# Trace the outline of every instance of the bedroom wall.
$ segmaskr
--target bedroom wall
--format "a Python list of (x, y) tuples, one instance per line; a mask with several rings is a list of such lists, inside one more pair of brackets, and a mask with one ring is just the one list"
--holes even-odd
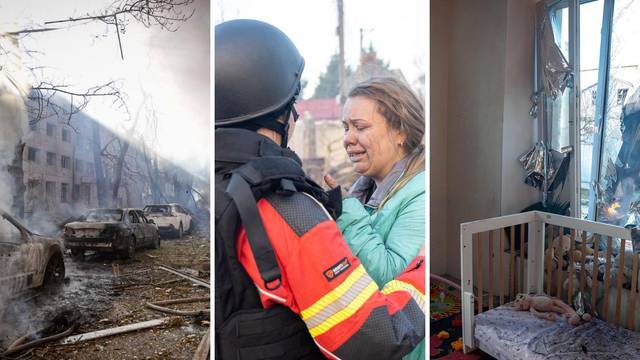
[(540, 193), (532, 187), (523, 183), (524, 172), (518, 158), (534, 144), (537, 136), (537, 129), (536, 120), (529, 116), (531, 105), (530, 97), (533, 91), (533, 71), (534, 61), (533, 56), (535, 16), (535, 1), (518, 1), (510, 0), (507, 5), (506, 64), (505, 62), (505, 86), (503, 128), (502, 179), (501, 214), (505, 215), (519, 212), (526, 207), (539, 200)]
[(449, 31), (449, 24), (451, 20), (451, 2), (447, 0), (432, 0), (430, 11), (430, 112), (429, 116), (430, 136), (430, 230), (430, 245), (431, 271), (438, 274), (446, 273), (447, 263), (447, 229), (444, 225), (446, 221), (447, 201), (447, 184), (446, 180), (447, 162), (446, 142), (447, 134), (448, 103), (449, 61), (450, 44)]
[(459, 223), (515, 212), (531, 203), (533, 192), (521, 184), (523, 174), (516, 159), (533, 141), (533, 120), (528, 118), (529, 98), (531, 91), (531, 48), (533, 41), (533, 1), (505, 0), (470, 1), (466, 0), (431, 0), (431, 7), (431, 166), (431, 249), (432, 271), (440, 274), (445, 273), (460, 278)]

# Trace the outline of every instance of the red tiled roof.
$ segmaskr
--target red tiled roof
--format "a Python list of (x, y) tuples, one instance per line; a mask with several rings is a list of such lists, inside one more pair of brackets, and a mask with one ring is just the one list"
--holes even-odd
[(334, 97), (329, 99), (318, 99), (300, 100), (296, 102), (295, 107), (301, 118), (304, 117), (306, 112), (312, 120), (337, 120), (341, 118), (341, 107)]

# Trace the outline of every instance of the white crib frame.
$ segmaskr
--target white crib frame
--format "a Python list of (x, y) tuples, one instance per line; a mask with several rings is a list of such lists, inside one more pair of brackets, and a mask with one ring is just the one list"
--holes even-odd
[(622, 227), (569, 217), (537, 211), (528, 212), (486, 219), (460, 224), (461, 252), (463, 340), (465, 354), (476, 348), (474, 333), (475, 328), (474, 319), (474, 284), (473, 279), (474, 261), (474, 252), (473, 235), (476, 234), (517, 225), (529, 224), (528, 229), (528, 242), (526, 267), (525, 286), (529, 293), (543, 294), (544, 258), (545, 223), (572, 229), (578, 229), (585, 231), (627, 240), (631, 239), (630, 230)]

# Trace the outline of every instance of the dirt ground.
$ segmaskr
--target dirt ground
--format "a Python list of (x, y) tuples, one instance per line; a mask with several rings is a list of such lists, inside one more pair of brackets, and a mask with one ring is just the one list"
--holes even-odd
[[(138, 250), (132, 259), (120, 260), (108, 254), (87, 254), (83, 260), (73, 260), (69, 255), (65, 255), (66, 275), (64, 285), (59, 289), (48, 292), (39, 291), (28, 295), (12, 304), (12, 311), (2, 319), (8, 329), (0, 340), (0, 352), (18, 337), (48, 327), (48, 335), (61, 332), (68, 328), (69, 323), (76, 322), (78, 326), (73, 335), (172, 316), (146, 307), (144, 303), (165, 300), (209, 296), (209, 289), (192, 283), (168, 272), (158, 269), (158, 265), (166, 265), (198, 277), (208, 282), (210, 265), (210, 243), (208, 235), (193, 234), (179, 239), (163, 239), (159, 250)], [(209, 313), (193, 316), (182, 316), (170, 325), (102, 338), (70, 345), (48, 344), (39, 346), (25, 352), (5, 357), (11, 359), (191, 359), (199, 343), (209, 326)], [(209, 302), (168, 305), (166, 307), (181, 310), (196, 310), (209, 309)]]

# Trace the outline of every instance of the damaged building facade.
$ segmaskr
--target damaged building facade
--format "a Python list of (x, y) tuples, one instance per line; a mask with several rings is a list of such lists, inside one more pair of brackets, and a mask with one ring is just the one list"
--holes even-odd
[[(24, 184), (24, 214), (27, 219), (50, 219), (56, 223), (81, 215), (91, 208), (118, 207), (143, 208), (146, 204), (177, 202), (192, 208), (197, 207), (192, 190), (194, 180), (185, 170), (170, 161), (148, 154), (154, 152), (144, 148), (141, 140), (134, 138), (126, 140), (81, 110), (71, 116), (61, 109), (69, 108), (70, 104), (65, 100), (54, 98), (56, 102), (49, 104), (45, 110), (32, 102), (40, 100), (33, 93), (28, 104), (29, 120), (23, 137), (22, 164)], [(113, 194), (118, 173), (118, 160), (124, 150), (125, 152), (117, 194)], [(100, 203), (98, 173), (103, 173), (104, 187), (104, 200)], [(130, 141), (130, 146), (124, 147), (125, 141)]]
[[(33, 103), (42, 100), (32, 93), (28, 102), (29, 118), (23, 138), (22, 162), (24, 185), (24, 214), (26, 219), (35, 219), (43, 217), (58, 221), (79, 215), (91, 208), (116, 206), (143, 207), (150, 195), (150, 190), (144, 175), (134, 176), (130, 173), (141, 171), (145, 168), (140, 164), (144, 156), (136, 147), (132, 146), (127, 150), (122, 178), (116, 201), (112, 201), (112, 182), (114, 178), (114, 166), (120, 146), (119, 137), (85, 112), (77, 112), (71, 116), (59, 110), (70, 106), (66, 100), (56, 99), (44, 109)], [(105, 196), (109, 201), (105, 204), (100, 204), (96, 176), (97, 165), (101, 168), (106, 183)], [(95, 146), (99, 148), (99, 160), (100, 164), (96, 165)]]
[(53, 213), (70, 214), (73, 207), (98, 207), (95, 170), (95, 166), (91, 150), (91, 145), (94, 140), (89, 127), (89, 121), (95, 121), (84, 114), (79, 114), (80, 119), (74, 120), (74, 127), (61, 120), (56, 116), (47, 117), (41, 120), (30, 118), (28, 130), (24, 137), (25, 147), (23, 151), (23, 166), (26, 189), (25, 194), (25, 216), (28, 218), (38, 211)]

